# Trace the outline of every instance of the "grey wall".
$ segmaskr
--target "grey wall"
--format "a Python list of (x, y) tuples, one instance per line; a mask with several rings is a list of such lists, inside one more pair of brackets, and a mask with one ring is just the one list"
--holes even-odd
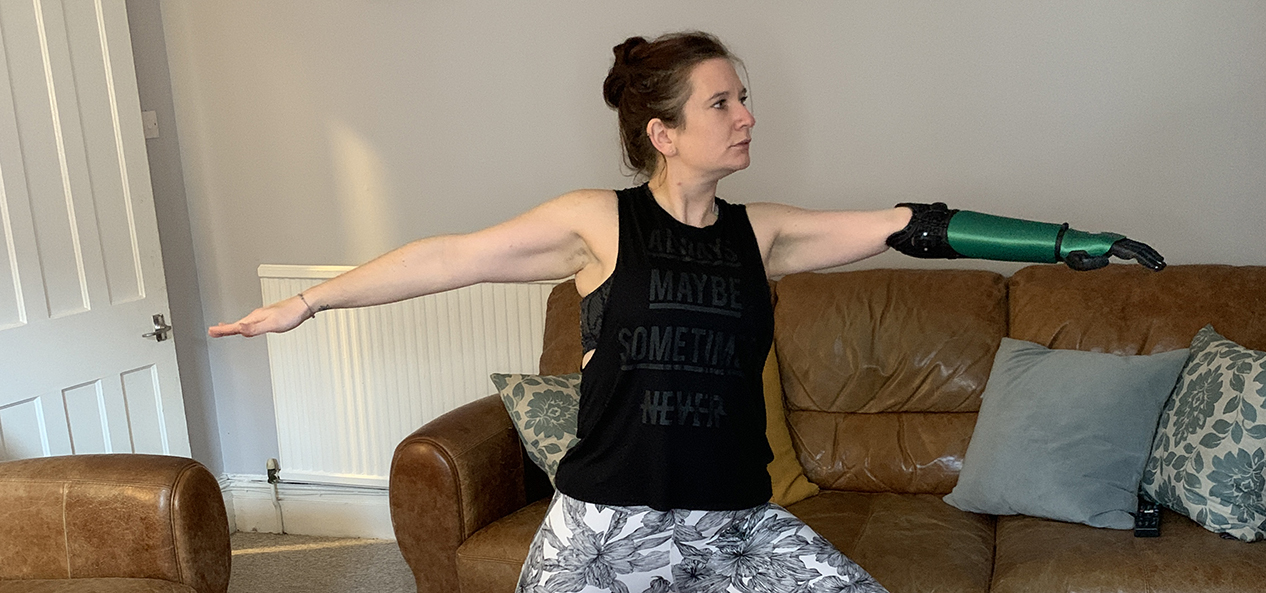
[[(756, 116), (752, 167), (721, 184), (721, 195), (736, 202), (770, 200), (817, 208), (880, 208), (901, 201), (944, 200), (957, 207), (1120, 232), (1153, 244), (1173, 263), (1266, 264), (1266, 247), (1257, 237), (1266, 209), (1266, 3), (1229, 1), (929, 2), (905, 1), (760, 3), (727, 1), (539, 2), (488, 1), (352, 2), (324, 1), (161, 2), (182, 163), (161, 162), (173, 182), (183, 173), (193, 254), (180, 253), (181, 266), (196, 260), (197, 276), (189, 280), (207, 322), (235, 319), (260, 304), (258, 264), (355, 264), (417, 236), (468, 231), (498, 222), (571, 188), (624, 186), (612, 113), (602, 103), (600, 89), (613, 45), (629, 35), (698, 27), (719, 34), (746, 61)], [(201, 407), (208, 445), (218, 433), (225, 471), (258, 473), (276, 449), (265, 342), (229, 338), (205, 344), (215, 404)], [(924, 262), (889, 253), (858, 267), (952, 265), (1014, 271), (1012, 264)]]
[(171, 319), (187, 419), (192, 456), (218, 473), (223, 472), (223, 458), (211, 377), (203, 310), (188, 211), (161, 13), (158, 0), (126, 0), (141, 109), (145, 111), (155, 111), (159, 122), (160, 137), (146, 140), (156, 214), (158, 222)]

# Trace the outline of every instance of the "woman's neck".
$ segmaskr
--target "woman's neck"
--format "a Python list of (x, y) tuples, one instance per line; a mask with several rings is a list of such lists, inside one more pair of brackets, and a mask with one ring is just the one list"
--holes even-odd
[(717, 180), (688, 180), (675, 177), (670, 170), (662, 170), (649, 180), (648, 185), (653, 197), (660, 206), (678, 221), (688, 225), (701, 228), (713, 224), (717, 219), (717, 210), (715, 200)]

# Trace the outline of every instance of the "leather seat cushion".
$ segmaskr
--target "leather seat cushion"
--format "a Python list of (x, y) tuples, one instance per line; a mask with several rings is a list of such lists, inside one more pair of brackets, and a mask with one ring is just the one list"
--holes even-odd
[(43, 579), (21, 580), (0, 580), (0, 593), (196, 593), (195, 589), (180, 583), (156, 579), (134, 578), (84, 578), (80, 579)]
[(532, 539), (544, 519), (551, 499), (547, 497), (524, 507), (476, 532), (458, 548), (456, 559), (460, 584), (463, 591), (514, 591)]
[(1130, 530), (1097, 529), (1083, 525), (1021, 516), (999, 517), (997, 523), (997, 553), (992, 593), (1045, 592), (1067, 592), (1090, 593), (1106, 592), (1199, 591), (1203, 593), (1239, 593), (1264, 590), (1266, 584), (1266, 551), (1256, 545), (1221, 538), (1185, 517), (1164, 509), (1162, 515), (1161, 536), (1157, 538), (1135, 538)]
[(988, 592), (994, 551), (994, 521), (992, 517), (964, 512), (945, 504), (939, 495), (824, 491), (820, 494), (787, 508), (870, 573), (877, 581), (893, 592), (982, 593)]

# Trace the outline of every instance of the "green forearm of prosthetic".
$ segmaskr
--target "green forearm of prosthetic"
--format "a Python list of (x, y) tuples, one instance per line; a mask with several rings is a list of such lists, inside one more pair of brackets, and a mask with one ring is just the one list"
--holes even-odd
[(1113, 233), (1089, 233), (1068, 228), (1067, 224), (1042, 223), (961, 210), (950, 216), (946, 230), (946, 241), (953, 250), (963, 257), (1007, 261), (1045, 263), (1064, 262), (1070, 252), (1085, 251), (1088, 256), (1101, 256), (1107, 254), (1114, 243), (1125, 236)]
[(974, 258), (1007, 261), (1042, 263), (1064, 262), (1072, 269), (1086, 271), (1100, 268), (1110, 263), (1110, 256), (1133, 260), (1148, 268), (1158, 272), (1166, 267), (1163, 257), (1150, 246), (1115, 233), (1090, 233), (1069, 229), (1067, 224), (1041, 223), (948, 208), (943, 202), (932, 204), (902, 203), (897, 206), (911, 209), (912, 215), (906, 227), (888, 237), (885, 243), (902, 253), (918, 258)]

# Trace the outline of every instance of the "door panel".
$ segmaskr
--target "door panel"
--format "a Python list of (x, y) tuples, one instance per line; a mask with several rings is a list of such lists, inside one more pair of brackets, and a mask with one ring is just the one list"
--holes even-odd
[(40, 398), (33, 398), (28, 400), (13, 402), (0, 407), (0, 444), (4, 445), (4, 450), (13, 458), (23, 458), (49, 455), (48, 437), (45, 424), (43, 420), (42, 402)]
[(73, 451), (109, 452), (110, 448), (106, 443), (110, 433), (105, 425), (105, 415), (104, 406), (105, 398), (101, 380), (82, 385), (62, 391)]
[(169, 447), (167, 440), (167, 427), (164, 421), (163, 400), (156, 367), (151, 366), (122, 374), (122, 383), (130, 419), (136, 425), (145, 429), (134, 432), (134, 448), (137, 453), (156, 453), (166, 451)]

